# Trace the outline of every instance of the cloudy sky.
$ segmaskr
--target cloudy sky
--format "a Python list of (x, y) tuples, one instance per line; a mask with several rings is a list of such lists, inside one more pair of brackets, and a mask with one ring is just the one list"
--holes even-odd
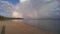
[(60, 10), (59, 6), (59, 2), (58, 1), (60, 0), (0, 0), (0, 15), (1, 15), (9, 17), (17, 17), (30, 18), (40, 18), (53, 17), (59, 16), (59, 10)]

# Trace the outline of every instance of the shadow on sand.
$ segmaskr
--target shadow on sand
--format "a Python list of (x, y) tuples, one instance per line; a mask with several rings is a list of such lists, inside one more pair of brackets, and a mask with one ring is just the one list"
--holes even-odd
[(3, 25), (1, 34), (5, 34), (5, 26)]

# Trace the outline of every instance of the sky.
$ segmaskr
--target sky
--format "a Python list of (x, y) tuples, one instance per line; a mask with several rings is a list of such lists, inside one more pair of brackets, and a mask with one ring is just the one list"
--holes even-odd
[(56, 16), (59, 16), (59, 10), (60, 10), (59, 6), (59, 2), (58, 1), (60, 0), (0, 0), (0, 15), (6, 16), (9, 17), (14, 17), (19, 18), (17, 17), (24, 18), (52, 18), (50, 17), (54, 18), (52, 17), (56, 18)]
[(2, 1), (6, 1), (14, 5), (15, 5), (21, 1), (18, 0), (4, 0)]
[[(19, 3), (19, 0), (1, 0), (1, 3), (0, 4), (1, 4), (1, 6), (0, 6), (1, 10), (0, 10), (0, 15), (3, 15), (3, 16), (8, 16), (8, 17), (11, 17), (11, 13), (10, 14), (7, 12), (6, 11), (9, 11), (11, 9), (7, 7), (12, 7), (13, 8), (12, 5), (14, 5), (14, 6)], [(4, 7), (5, 6), (5, 8), (1, 8), (1, 6)], [(8, 5), (8, 4), (11, 4), (11, 5)], [(2, 9), (5, 9), (5, 10), (2, 10)], [(5, 5), (4, 5), (5, 4)], [(6, 4), (7, 4), (7, 5)], [(3, 6), (2, 5), (3, 5)], [(6, 8), (6, 9), (5, 9)], [(12, 9), (11, 10), (12, 10)], [(5, 10), (6, 10), (6, 11)]]

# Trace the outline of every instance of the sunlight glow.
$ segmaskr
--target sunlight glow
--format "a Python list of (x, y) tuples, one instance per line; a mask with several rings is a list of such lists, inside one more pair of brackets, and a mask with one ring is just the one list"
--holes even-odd
[(14, 13), (13, 11), (13, 17), (18, 18), (23, 18), (21, 13), (19, 13), (15, 11)]
[(28, 0), (20, 0), (21, 4), (22, 3), (26, 1)]
[(51, 0), (44, 0), (47, 2), (53, 1)]

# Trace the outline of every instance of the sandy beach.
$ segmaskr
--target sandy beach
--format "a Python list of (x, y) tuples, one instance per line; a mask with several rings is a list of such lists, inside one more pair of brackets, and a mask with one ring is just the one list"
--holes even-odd
[(20, 22), (10, 22), (6, 23), (0, 23), (0, 29), (1, 27), (0, 32), (2, 31), (2, 26), (5, 25), (5, 34), (55, 34), (57, 33), (47, 31), (42, 29), (39, 29), (27, 24)]

